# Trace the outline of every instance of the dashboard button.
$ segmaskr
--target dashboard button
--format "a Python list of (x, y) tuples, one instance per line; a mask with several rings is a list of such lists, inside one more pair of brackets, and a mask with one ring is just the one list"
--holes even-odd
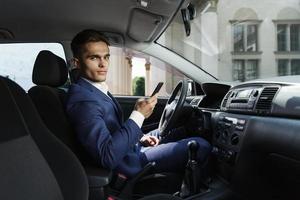
[(240, 125), (244, 125), (246, 122), (246, 120), (242, 119), (238, 119), (237, 123)]
[(237, 130), (242, 131), (244, 130), (244, 126), (238, 125), (234, 128)]

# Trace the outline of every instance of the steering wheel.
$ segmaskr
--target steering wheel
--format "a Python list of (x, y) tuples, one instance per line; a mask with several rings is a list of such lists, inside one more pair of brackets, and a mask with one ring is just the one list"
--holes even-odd
[(168, 134), (171, 129), (175, 124), (177, 120), (181, 110), (185, 102), (187, 94), (188, 88), (188, 83), (187, 79), (184, 79), (180, 81), (172, 92), (171, 96), (168, 100), (161, 117), (158, 128), (160, 132), (160, 137), (164, 137)]

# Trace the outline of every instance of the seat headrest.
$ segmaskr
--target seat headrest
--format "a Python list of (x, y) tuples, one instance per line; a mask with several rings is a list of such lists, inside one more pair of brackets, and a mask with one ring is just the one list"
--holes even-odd
[(67, 80), (68, 74), (68, 70), (66, 64), (64, 60), (58, 56), (47, 50), (42, 50), (44, 51), (40, 51), (35, 61), (33, 69), (32, 80), (36, 85), (45, 85), (49, 86), (54, 87), (62, 86)]

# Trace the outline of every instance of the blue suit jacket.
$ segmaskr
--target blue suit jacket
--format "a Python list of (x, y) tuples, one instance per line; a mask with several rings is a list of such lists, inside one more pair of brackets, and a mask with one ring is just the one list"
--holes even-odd
[(137, 173), (142, 168), (139, 156), (139, 152), (136, 145), (141, 137), (142, 135), (142, 131), (133, 120), (129, 119), (123, 123), (121, 109), (114, 97), (110, 96), (110, 98), (95, 87), (83, 79), (79, 79), (76, 84), (72, 84), (69, 90), (66, 110), (73, 126), (75, 128), (79, 142), (83, 145), (86, 150), (90, 153), (97, 163), (106, 168), (111, 169), (124, 174), (130, 177)]

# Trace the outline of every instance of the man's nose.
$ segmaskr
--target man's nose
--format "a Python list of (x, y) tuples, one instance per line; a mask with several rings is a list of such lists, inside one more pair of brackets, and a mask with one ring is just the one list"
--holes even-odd
[(101, 67), (99, 68), (104, 67), (103, 62), (104, 64), (104, 58), (100, 58), (99, 60), (98, 67)]

